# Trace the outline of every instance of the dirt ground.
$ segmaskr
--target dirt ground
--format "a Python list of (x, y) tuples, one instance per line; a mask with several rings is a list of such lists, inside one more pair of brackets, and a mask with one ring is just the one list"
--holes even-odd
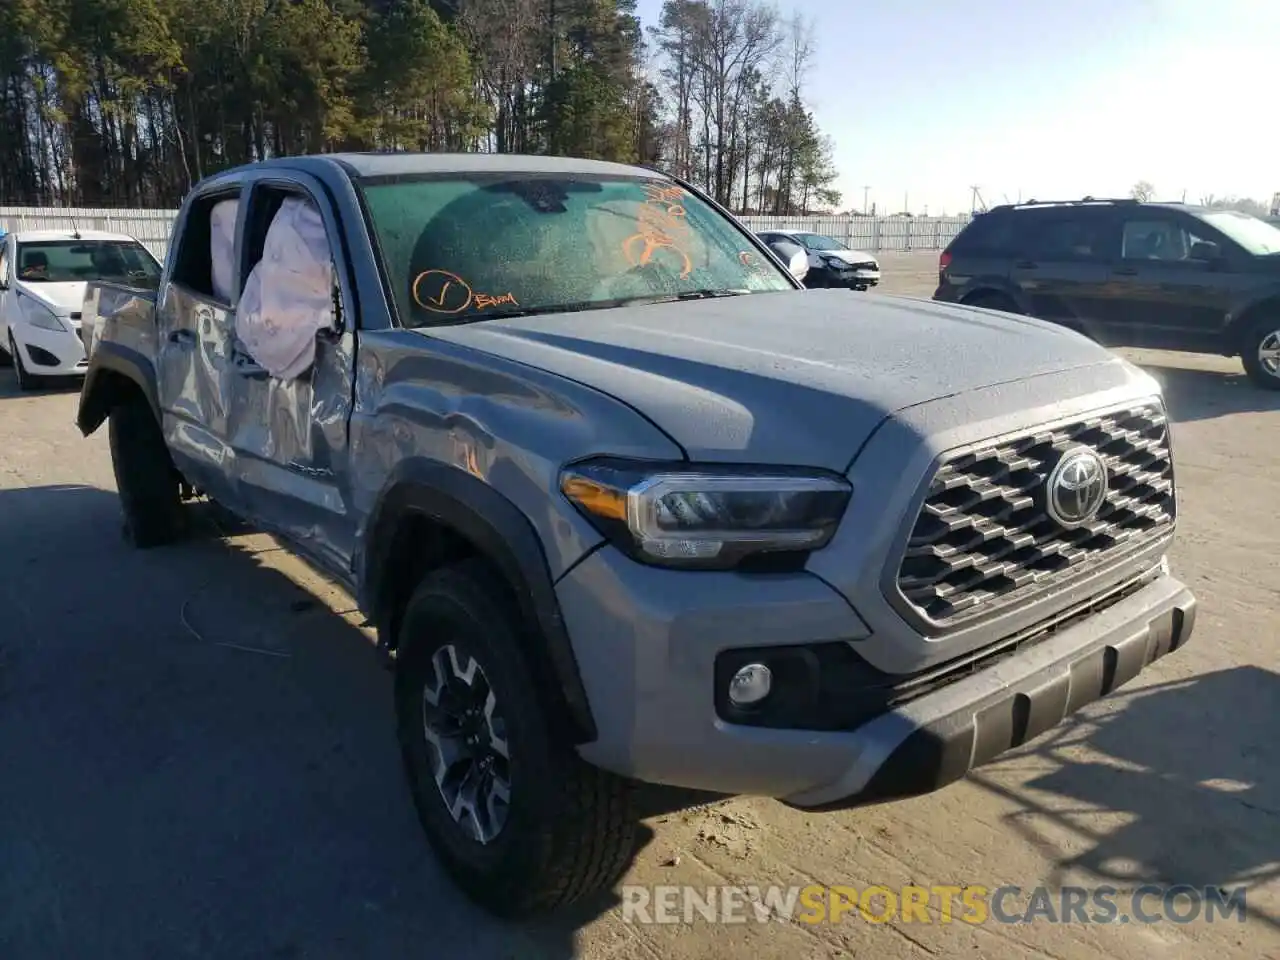
[[(1248, 884), (1248, 920), (1145, 925), (872, 923), (854, 916), (835, 926), (782, 923), (639, 925), (623, 922), (616, 896), (557, 921), (516, 927), (491, 921), (455, 892), (424, 845), (403, 785), (391, 727), (389, 684), (347, 595), (318, 579), (263, 536), (215, 530), (171, 550), (134, 554), (122, 544), (105, 434), (82, 440), (74, 428), (75, 388), (19, 395), (8, 370), (0, 370), (0, 896), (0, 958), (445, 958), (785, 958), (836, 957), (1243, 958), (1280, 957), (1280, 640), (1269, 626), (1280, 583), (1274, 439), (1280, 431), (1280, 397), (1251, 389), (1232, 360), (1135, 352), (1165, 384), (1174, 418), (1180, 487), (1179, 536), (1172, 564), (1202, 600), (1192, 645), (1152, 667), (1134, 684), (1050, 734), (933, 797), (857, 811), (814, 816), (755, 798), (698, 805), (654, 791), (629, 884), (1019, 885)], [(885, 292), (928, 297), (937, 254), (885, 255)]]

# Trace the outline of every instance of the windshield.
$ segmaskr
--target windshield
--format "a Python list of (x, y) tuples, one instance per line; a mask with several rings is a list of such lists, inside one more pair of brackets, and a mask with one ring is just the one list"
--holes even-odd
[(806, 233), (798, 235), (801, 242), (809, 249), (821, 251), (836, 251), (844, 249), (843, 244), (827, 236)]
[(556, 312), (662, 299), (793, 290), (795, 285), (730, 221), (678, 185), (638, 177), (540, 176), (523, 173), (498, 176), (466, 176), (366, 181), (362, 187), (383, 264), (403, 325), (416, 326), (472, 321), (515, 312)]
[(1253, 255), (1263, 255), (1280, 253), (1280, 229), (1256, 217), (1236, 211), (1215, 211), (1200, 215), (1203, 220), (1220, 231)]
[(96, 280), (108, 280), (136, 286), (157, 287), (161, 271), (160, 263), (137, 241), (60, 240), (51, 241), (22, 242), (17, 245), (16, 276), (24, 282), (72, 282)]

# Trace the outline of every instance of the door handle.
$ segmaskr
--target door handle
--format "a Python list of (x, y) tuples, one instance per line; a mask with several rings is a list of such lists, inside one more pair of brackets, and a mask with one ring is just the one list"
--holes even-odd
[(1120, 267), (1113, 270), (1114, 275), (1129, 276), (1136, 276), (1138, 272), (1137, 268), (1131, 267)]
[(1016, 269), (1035, 269), (1039, 266), (1036, 262), (1028, 260), (1016, 261), (1014, 265)]
[(170, 332), (167, 339), (172, 343), (180, 345), (193, 345), (196, 340), (196, 335), (190, 328), (180, 328)]

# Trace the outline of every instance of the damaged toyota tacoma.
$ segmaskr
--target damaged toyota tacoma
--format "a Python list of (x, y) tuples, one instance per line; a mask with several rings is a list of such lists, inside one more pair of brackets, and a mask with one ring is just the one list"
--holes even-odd
[(504, 916), (550, 910), (614, 884), (631, 861), (637, 837), (636, 782), (772, 797), (802, 809), (834, 809), (929, 793), (1047, 730), (1189, 640), (1196, 602), (1165, 560), (1176, 524), (1175, 480), (1167, 412), (1154, 379), (1080, 335), (1034, 319), (916, 300), (802, 289), (764, 244), (695, 187), (644, 168), (546, 157), (383, 154), (280, 159), (227, 171), (197, 185), (179, 212), (158, 291), (93, 284), (84, 313), (91, 356), (77, 421), (86, 436), (106, 422), (126, 533), (139, 548), (177, 540), (194, 491), (286, 544), (351, 590), (394, 666), (394, 714), (410, 791), (425, 832), (452, 877), (475, 899)]

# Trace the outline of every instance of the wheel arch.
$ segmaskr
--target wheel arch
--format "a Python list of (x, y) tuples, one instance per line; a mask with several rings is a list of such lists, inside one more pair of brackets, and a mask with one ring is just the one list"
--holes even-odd
[(95, 351), (82, 387), (76, 424), (84, 436), (88, 436), (98, 429), (110, 414), (111, 409), (133, 393), (138, 392), (146, 399), (159, 423), (160, 413), (153, 365), (146, 357), (126, 347), (110, 342), (101, 342)]
[(1228, 356), (1239, 356), (1243, 351), (1243, 337), (1257, 320), (1266, 316), (1275, 316), (1280, 327), (1280, 290), (1272, 290), (1267, 294), (1255, 300), (1236, 312), (1228, 324), (1226, 331), (1226, 342), (1223, 349)]
[(1019, 299), (1006, 285), (993, 281), (983, 281), (976, 284), (963, 295), (959, 301), (961, 305), (970, 306), (977, 306), (982, 299), (991, 300), (998, 299), (1008, 301), (1021, 312), (1025, 312), (1023, 306)]
[(522, 640), (530, 645), (539, 675), (536, 679), (554, 693), (553, 709), (562, 732), (573, 743), (590, 742), (598, 734), (538, 533), (523, 512), (489, 484), (456, 467), (420, 458), (401, 460), (384, 485), (371, 514), (354, 561), (359, 607), (377, 627), (380, 643), (393, 650), (402, 609), (424, 573), (443, 564), (472, 557), (483, 558), (506, 587), (523, 623)]

